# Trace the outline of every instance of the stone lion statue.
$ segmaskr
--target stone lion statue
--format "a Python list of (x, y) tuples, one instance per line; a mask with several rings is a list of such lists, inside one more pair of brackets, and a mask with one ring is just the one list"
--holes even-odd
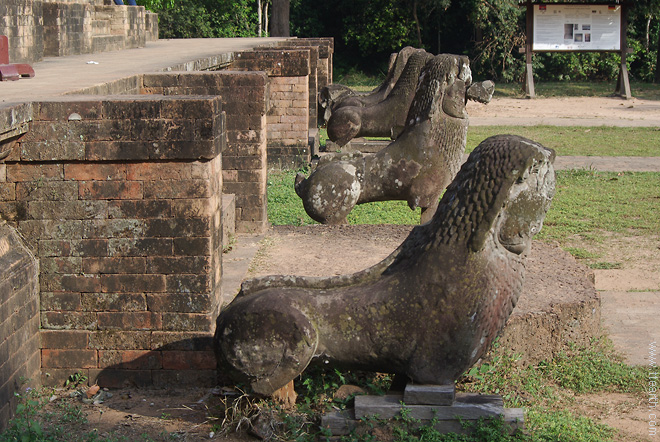
[(468, 57), (441, 53), (433, 58), (422, 68), (414, 98), (409, 106), (404, 129), (400, 136), (384, 149), (375, 154), (326, 155), (319, 162), (312, 174), (306, 179), (301, 173), (295, 179), (295, 190), (302, 200), (305, 210), (312, 219), (324, 224), (340, 224), (346, 222), (346, 217), (355, 205), (369, 202), (389, 200), (405, 200), (411, 208), (422, 207), (427, 214), (421, 221), (426, 222), (433, 214), (440, 195), (459, 169), (466, 144), (468, 125), (468, 119), (465, 105), (468, 98), (486, 102), (493, 96), (494, 84), (490, 81), (473, 84)]
[(404, 125), (407, 112), (413, 99), (421, 70), (433, 55), (421, 49), (416, 49), (409, 56), (403, 70), (391, 91), (383, 100), (375, 103), (363, 103), (355, 97), (348, 97), (333, 108), (332, 113), (326, 124), (328, 138), (340, 146), (347, 144), (351, 139), (362, 136), (389, 137), (394, 137)]
[(411, 54), (419, 50), (407, 45), (397, 53), (391, 54), (391, 60), (389, 69), (385, 79), (379, 86), (372, 91), (367, 93), (361, 93), (341, 84), (331, 84), (323, 87), (319, 93), (319, 120), (325, 127), (333, 111), (345, 106), (355, 106), (362, 107), (374, 105), (384, 100), (392, 90), (397, 82)]
[(237, 298), (218, 316), (214, 342), (219, 371), (230, 376), (234, 381), (248, 384), (257, 394), (272, 395), (286, 386), (313, 361), (321, 361), (347, 368), (398, 374), (422, 384), (451, 384), (484, 354), (507, 321), (521, 293), (525, 271), (525, 262), (533, 237), (541, 228), (555, 190), (554, 152), (533, 141), (518, 136), (500, 135), (485, 140), (476, 148), (446, 191), (431, 222), (414, 228), (397, 250), (379, 264), (355, 274), (321, 278), (289, 276), (271, 276), (245, 281)]

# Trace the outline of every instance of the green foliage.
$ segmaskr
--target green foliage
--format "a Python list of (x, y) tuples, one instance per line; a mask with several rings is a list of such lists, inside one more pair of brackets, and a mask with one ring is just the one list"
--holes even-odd
[(599, 52), (567, 52), (563, 53), (542, 52), (533, 54), (533, 64), (535, 79), (542, 81), (598, 81), (609, 80), (617, 78), (621, 59), (619, 53)]
[(543, 228), (538, 237), (542, 239), (552, 239), (564, 242), (573, 235), (583, 235), (587, 233), (598, 236), (600, 232), (625, 232), (632, 235), (641, 234), (649, 234), (660, 231), (660, 218), (647, 216), (651, 213), (657, 213), (660, 209), (660, 173), (650, 172), (627, 173), (601, 172), (586, 170), (557, 171), (557, 191), (550, 210), (546, 217)]
[[(557, 171), (557, 192), (538, 238), (556, 240), (563, 244), (573, 235), (584, 235), (588, 232), (599, 237), (599, 232), (626, 232), (632, 234), (650, 233), (660, 231), (660, 218), (647, 216), (660, 210), (660, 173), (647, 172), (629, 173), (599, 172), (586, 170)], [(306, 225), (314, 223), (305, 212), (300, 199), (295, 193), (293, 186), (295, 171), (271, 171), (268, 178), (268, 220), (275, 225)], [(356, 206), (347, 219), (352, 224), (397, 224), (410, 225), (419, 223), (419, 210), (412, 212), (403, 201), (387, 201)]]
[(596, 423), (591, 419), (586, 417), (578, 416), (566, 410), (556, 410), (544, 408), (530, 409), (527, 413), (526, 422), (526, 426), (528, 430), (533, 436), (531, 440), (535, 442), (604, 442), (613, 441), (612, 437), (614, 433), (613, 429), (605, 425)]
[(38, 415), (46, 402), (40, 390), (27, 387), (22, 394), (15, 392), (15, 396), (19, 401), (16, 407), (16, 414), (14, 418), (10, 420), (8, 426), (0, 435), (0, 442), (19, 441), (23, 442), (54, 441), (59, 441), (62, 431), (46, 432), (43, 427)]
[(300, 377), (295, 380), (296, 391), (301, 392), (298, 402), (299, 408), (308, 412), (313, 411), (327, 411), (333, 409), (344, 409), (351, 401), (354, 395), (344, 398), (335, 398), (334, 395), (337, 390), (344, 385), (351, 385), (359, 387), (368, 393), (380, 395), (385, 394), (391, 384), (392, 379), (389, 375), (359, 371), (340, 371), (334, 368), (329, 368), (319, 365), (313, 365), (308, 367)]
[(471, 13), (471, 21), (476, 29), (480, 32), (481, 38), (476, 44), (472, 56), (471, 65), (477, 77), (483, 77), (505, 81), (520, 81), (524, 74), (524, 65), (522, 56), (518, 52), (518, 48), (525, 44), (524, 27), (524, 11), (518, 6), (518, 0), (485, 0), (475, 3)]
[(65, 388), (76, 388), (83, 384), (87, 382), (88, 378), (85, 374), (79, 371), (69, 376), (66, 380), (64, 384)]
[(574, 346), (554, 357), (551, 361), (539, 364), (539, 370), (550, 377), (562, 387), (580, 393), (606, 391), (631, 392), (644, 392), (645, 384), (646, 367), (631, 367), (626, 365), (620, 356), (615, 353), (611, 343), (607, 339), (601, 338), (592, 341), (591, 345), (581, 348)]
[[(520, 8), (518, 0), (423, 0), (393, 1), (341, 0), (334, 2), (315, 2), (311, 0), (291, 0), (291, 27), (294, 35), (302, 37), (331, 36), (335, 38), (335, 69), (339, 72), (352, 68), (378, 73), (385, 70), (389, 53), (397, 51), (406, 45), (413, 45), (436, 53), (445, 52), (469, 55), (475, 78), (487, 78), (507, 82), (521, 82), (524, 72), (524, 56), (517, 49), (525, 44), (525, 8)], [(644, 0), (631, 3), (628, 31), (628, 44), (632, 51), (627, 58), (631, 78), (643, 81), (658, 80), (657, 63), (658, 42), (660, 38), (660, 3), (655, 0)], [(615, 53), (600, 53), (540, 52), (533, 55), (535, 76), (539, 81), (616, 80), (619, 69), (619, 56)]]
[(212, 0), (137, 0), (138, 3), (159, 14), (159, 38), (209, 38), (232, 37), (253, 37), (257, 35), (257, 19), (256, 2), (252, 0), (235, 0), (219, 2)]
[[(611, 81), (602, 81), (598, 82), (592, 81), (577, 82), (573, 81), (569, 82), (548, 82), (546, 81), (535, 84), (535, 88), (537, 96), (542, 97), (563, 97), (582, 96), (605, 97), (611, 96), (616, 86), (615, 82)], [(660, 100), (660, 85), (648, 83), (642, 83), (638, 81), (631, 81), (631, 89), (634, 97), (647, 100)], [(497, 83), (494, 96), (498, 97), (525, 98), (524, 86), (520, 83)]]
[[(269, 222), (274, 225), (307, 225), (315, 223), (306, 213), (302, 204), (302, 200), (296, 194), (293, 186), (295, 177), (297, 171), (287, 170), (271, 170), (268, 175), (267, 188), (267, 194), (268, 216)], [(305, 169), (300, 172), (305, 173)]]

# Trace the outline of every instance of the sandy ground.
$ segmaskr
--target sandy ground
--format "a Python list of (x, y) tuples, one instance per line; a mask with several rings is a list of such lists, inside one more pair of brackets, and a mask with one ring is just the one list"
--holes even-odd
[(467, 107), (471, 125), (542, 125), (571, 126), (597, 126), (660, 127), (660, 101), (636, 99), (627, 100), (617, 97), (560, 97), (554, 98), (520, 99), (514, 98), (494, 98), (489, 104), (485, 104), (469, 101)]

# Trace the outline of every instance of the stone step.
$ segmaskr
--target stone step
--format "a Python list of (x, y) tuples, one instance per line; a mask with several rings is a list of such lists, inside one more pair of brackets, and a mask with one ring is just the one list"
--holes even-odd
[(235, 194), (222, 194), (222, 247), (223, 251), (227, 251), (231, 249), (233, 243), (235, 238), (235, 221), (236, 217), (235, 204)]
[(366, 395), (356, 396), (354, 409), (333, 412), (322, 416), (322, 427), (328, 429), (333, 436), (347, 435), (357, 428), (365, 417), (374, 417), (378, 426), (378, 420), (387, 420), (401, 415), (404, 408), (408, 417), (418, 426), (432, 424), (440, 433), (465, 433), (471, 431), (462, 424), (467, 421), (476, 421), (483, 418), (487, 419), (501, 417), (512, 432), (524, 428), (524, 414), (522, 409), (505, 409), (501, 395), (484, 395), (472, 393), (463, 393), (455, 394), (455, 385), (418, 385), (408, 384), (404, 393), (394, 393), (381, 396)]
[(391, 394), (380, 396), (363, 395), (355, 397), (355, 415), (357, 420), (365, 417), (374, 415), (383, 419), (389, 419), (398, 415), (405, 406), (411, 418), (423, 420), (430, 420), (434, 418), (441, 420), (454, 419), (458, 417), (465, 420), (474, 420), (484, 417), (494, 417), (503, 414), (504, 410), (501, 396), (495, 395), (484, 395), (465, 393), (456, 395), (456, 400), (450, 405), (445, 406), (433, 405), (410, 405), (403, 402), (403, 394)]
[(453, 404), (455, 400), (455, 384), (439, 385), (434, 385), (414, 384), (408, 383), (404, 391), (403, 402), (409, 405), (435, 405), (448, 406)]
[[(336, 411), (325, 414), (322, 418), (321, 426), (329, 431), (332, 436), (346, 436), (356, 429), (361, 422), (355, 418), (355, 414), (353, 409)], [(503, 408), (502, 418), (512, 433), (516, 431), (524, 429), (524, 416), (523, 409), (517, 408)], [(444, 434), (449, 433), (464, 434), (469, 432), (458, 419), (450, 419), (448, 420), (436, 420), (434, 424), (434, 429)], [(416, 427), (429, 424), (429, 421), (422, 421), (415, 425)], [(372, 422), (369, 424), (378, 425)]]
[(124, 49), (125, 45), (124, 36), (122, 35), (96, 35), (92, 37), (92, 52), (94, 53), (112, 51)]

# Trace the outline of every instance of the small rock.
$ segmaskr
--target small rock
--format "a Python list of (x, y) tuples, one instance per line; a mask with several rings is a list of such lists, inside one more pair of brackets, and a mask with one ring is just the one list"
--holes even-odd
[(99, 391), (100, 387), (97, 385), (92, 385), (94, 386), (90, 386), (86, 391), (87, 398), (91, 398), (96, 395)]
[(342, 401), (347, 400), (348, 398), (353, 396), (366, 394), (366, 392), (363, 388), (353, 385), (346, 384), (341, 386), (335, 393), (333, 397), (334, 399)]

